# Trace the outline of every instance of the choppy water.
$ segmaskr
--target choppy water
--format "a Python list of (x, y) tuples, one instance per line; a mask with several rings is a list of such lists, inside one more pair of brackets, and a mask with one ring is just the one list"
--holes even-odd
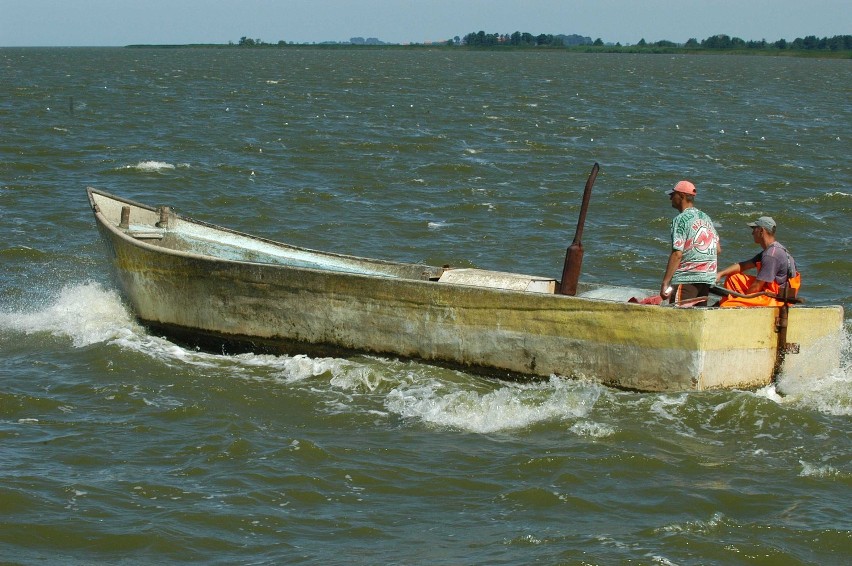
[(112, 284), (83, 191), (88, 184), (151, 204), (168, 204), (194, 217), (299, 245), (376, 257), (559, 275), (565, 248), (573, 236), (582, 187), (593, 162), (602, 164), (584, 234), (584, 279), (655, 288), (664, 266), (668, 224), (673, 212), (662, 191), (687, 176), (699, 185), (699, 204), (721, 227), (724, 265), (756, 252), (743, 223), (759, 214), (772, 214), (806, 278), (802, 293), (814, 304), (842, 303), (850, 329), (850, 242), (852, 118), (852, 62), (797, 59), (376, 50), (254, 50), (0, 49), (0, 523), (0, 562), (61, 564), (184, 562), (235, 564), (615, 564), (844, 564), (852, 554), (852, 421), (851, 346), (846, 338), (841, 371), (804, 386), (786, 382), (755, 392), (638, 395), (556, 378), (536, 384), (513, 384), (414, 363), (372, 357), (224, 356), (185, 350), (138, 327)]

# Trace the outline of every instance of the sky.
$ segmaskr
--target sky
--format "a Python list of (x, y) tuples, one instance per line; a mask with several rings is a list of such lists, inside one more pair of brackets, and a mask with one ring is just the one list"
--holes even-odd
[(683, 43), (692, 37), (701, 40), (720, 33), (747, 40), (789, 40), (814, 34), (818, 38), (852, 34), (852, 1), (845, 0), (0, 0), (0, 46), (122, 46), (132, 44), (238, 43), (242, 36), (274, 44), (280, 41), (303, 43), (330, 41), (346, 42), (353, 37), (373, 38), (392, 43), (420, 43), (442, 41), (482, 30), (488, 33), (577, 34), (610, 43), (634, 44), (643, 39), (649, 42), (666, 40)]

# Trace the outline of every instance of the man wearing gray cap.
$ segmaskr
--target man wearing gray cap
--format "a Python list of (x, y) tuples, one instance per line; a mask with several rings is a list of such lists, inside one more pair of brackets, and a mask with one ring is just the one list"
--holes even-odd
[[(763, 251), (748, 260), (734, 264), (717, 273), (717, 281), (727, 277), (724, 283), (725, 288), (744, 295), (766, 292), (779, 296), (787, 285), (791, 290), (790, 296), (795, 296), (801, 284), (800, 275), (796, 268), (795, 262), (785, 247), (775, 240), (776, 222), (770, 216), (762, 216), (753, 222), (747, 224), (751, 229), (754, 242), (762, 247)], [(765, 295), (747, 298), (729, 295), (720, 302), (720, 307), (781, 306), (782, 302)], [(748, 275), (743, 272), (753, 268), (757, 269), (757, 276)]]

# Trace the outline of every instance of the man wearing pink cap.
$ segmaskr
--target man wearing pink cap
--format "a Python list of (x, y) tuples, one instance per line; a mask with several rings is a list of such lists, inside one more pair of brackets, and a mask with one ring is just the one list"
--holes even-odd
[[(719, 238), (711, 219), (707, 214), (695, 208), (694, 202), (697, 191), (695, 185), (689, 181), (684, 180), (679, 182), (668, 193), (673, 208), (680, 212), (673, 220), (671, 226), (671, 252), (660, 289), (660, 296), (671, 303), (682, 304), (688, 300), (708, 296), (710, 286), (715, 283), (717, 267), (717, 255), (719, 247)], [(703, 301), (689, 301), (689, 304), (696, 304)]]

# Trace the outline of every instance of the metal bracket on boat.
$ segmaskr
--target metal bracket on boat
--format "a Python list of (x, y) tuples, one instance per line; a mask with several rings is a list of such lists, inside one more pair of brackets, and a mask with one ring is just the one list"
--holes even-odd
[(119, 228), (124, 229), (129, 229), (130, 210), (130, 206), (122, 206), (121, 211), (121, 216), (119, 226)]
[(158, 209), (159, 211), (160, 219), (155, 225), (160, 228), (168, 228), (170, 213), (170, 207), (166, 206), (162, 206)]
[(129, 235), (138, 240), (156, 240), (163, 239), (165, 235), (163, 231), (155, 231), (128, 231), (128, 235)]
[(439, 281), (442, 276), (447, 269), (451, 269), (449, 264), (446, 264), (441, 267), (433, 268), (423, 271), (422, 275), (424, 280), (432, 281), (435, 282)]
[[(118, 226), (121, 229), (126, 230), (129, 235), (138, 240), (162, 239), (165, 236), (164, 231), (150, 230), (130, 230), (130, 206), (122, 206), (121, 213), (120, 222)], [(161, 222), (158, 222), (155, 226), (160, 227)]]
[(775, 331), (779, 336), (779, 350), (784, 354), (798, 354), (800, 350), (800, 344), (787, 342), (782, 340), (786, 339), (786, 331), (788, 324), (788, 320), (786, 316), (779, 316), (775, 318)]

